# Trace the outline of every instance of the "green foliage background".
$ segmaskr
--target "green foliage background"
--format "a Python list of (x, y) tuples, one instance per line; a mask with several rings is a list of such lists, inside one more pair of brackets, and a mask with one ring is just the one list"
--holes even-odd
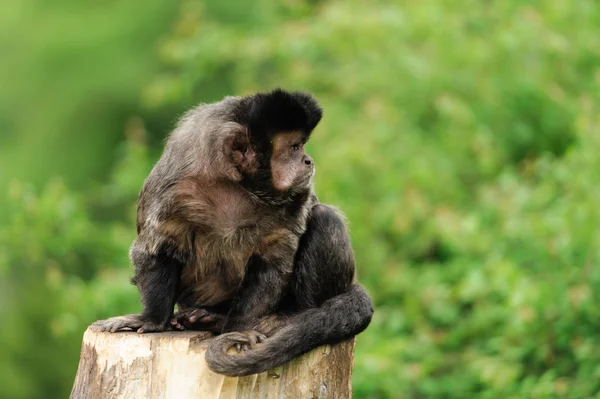
[(0, 398), (60, 398), (68, 396), (76, 369), (82, 332), (94, 320), (139, 309), (137, 291), (127, 283), (131, 270), (126, 251), (134, 237), (135, 200), (141, 184), (160, 153), (163, 140), (179, 114), (196, 103), (278, 87), (312, 91), (322, 102), (326, 114), (308, 148), (317, 163), (316, 190), (322, 201), (339, 206), (348, 216), (361, 279), (377, 304), (373, 324), (358, 339), (353, 385), (356, 398), (578, 398), (597, 397), (600, 391), (600, 138), (600, 5), (595, 1), (419, 1), (364, 0), (219, 2), (206, 0), (95, 3), (70, 1), (17, 0), (0, 5), (0, 45), (4, 51), (0, 71), (0, 183), (4, 188), (0, 207)]

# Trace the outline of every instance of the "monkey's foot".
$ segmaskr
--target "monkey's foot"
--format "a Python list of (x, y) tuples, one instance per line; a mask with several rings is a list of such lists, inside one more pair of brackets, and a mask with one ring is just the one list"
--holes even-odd
[(223, 347), (226, 352), (234, 347), (239, 352), (253, 348), (258, 343), (264, 342), (267, 338), (265, 335), (257, 331), (251, 330), (252, 331), (240, 332), (231, 332), (220, 335), (215, 338), (215, 344)]
[(141, 316), (137, 314), (114, 317), (106, 320), (101, 320), (97, 321), (91, 325), (92, 329), (99, 331), (111, 332), (112, 333), (119, 331), (135, 330), (139, 333), (156, 332), (166, 331), (166, 330), (170, 329), (168, 325), (159, 324), (143, 320)]
[(175, 329), (180, 330), (184, 329), (210, 331), (218, 333), (221, 331), (225, 320), (225, 315), (219, 313), (211, 312), (204, 308), (187, 308), (179, 311), (175, 313), (171, 321), (171, 326)]

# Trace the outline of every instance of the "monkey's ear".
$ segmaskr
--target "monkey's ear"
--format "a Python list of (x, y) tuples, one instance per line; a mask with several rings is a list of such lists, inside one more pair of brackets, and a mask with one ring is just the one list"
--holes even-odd
[(225, 139), (224, 142), (223, 150), (228, 159), (233, 163), (237, 170), (244, 174), (251, 174), (256, 171), (257, 166), (256, 153), (250, 143), (247, 131), (239, 131), (232, 134)]

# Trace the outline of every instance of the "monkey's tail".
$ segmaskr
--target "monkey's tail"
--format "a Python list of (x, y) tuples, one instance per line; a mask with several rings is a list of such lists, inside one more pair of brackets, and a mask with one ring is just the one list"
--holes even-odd
[(215, 372), (230, 376), (241, 376), (260, 373), (278, 366), (301, 354), (305, 353), (318, 346), (329, 343), (335, 343), (353, 336), (363, 331), (371, 321), (373, 309), (371, 300), (360, 284), (354, 284), (345, 292), (324, 302), (320, 307), (305, 310), (291, 317), (285, 326), (261, 343), (248, 350), (238, 353), (227, 353), (234, 344), (226, 334), (217, 337), (208, 348), (206, 354), (206, 359), (209, 366)]

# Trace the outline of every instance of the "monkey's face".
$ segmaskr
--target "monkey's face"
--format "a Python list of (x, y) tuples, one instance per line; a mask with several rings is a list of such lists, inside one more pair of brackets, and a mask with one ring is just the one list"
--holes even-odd
[(290, 133), (280, 133), (275, 135), (272, 140), (272, 153), (270, 161), (271, 182), (274, 189), (280, 192), (285, 192), (291, 190), (296, 191), (309, 188), (315, 167), (312, 158), (306, 154), (304, 147), (305, 136), (300, 133), (292, 132)]
[(268, 93), (259, 93), (240, 99), (235, 109), (235, 122), (241, 127), (226, 139), (224, 150), (238, 172), (236, 178), (248, 191), (265, 200), (277, 204), (287, 203), (299, 194), (304, 194), (310, 191), (314, 169), (313, 160), (305, 153), (304, 146), (322, 116), (322, 110), (314, 98), (310, 94), (299, 92), (287, 92), (277, 89)]
[(312, 158), (305, 153), (304, 145), (308, 137), (304, 132), (286, 132), (269, 135), (269, 139), (251, 143), (252, 131), (248, 134), (245, 130), (225, 141), (226, 152), (240, 174), (240, 182), (247, 190), (264, 199), (279, 203), (296, 194), (309, 191), (311, 186), (315, 168)]

